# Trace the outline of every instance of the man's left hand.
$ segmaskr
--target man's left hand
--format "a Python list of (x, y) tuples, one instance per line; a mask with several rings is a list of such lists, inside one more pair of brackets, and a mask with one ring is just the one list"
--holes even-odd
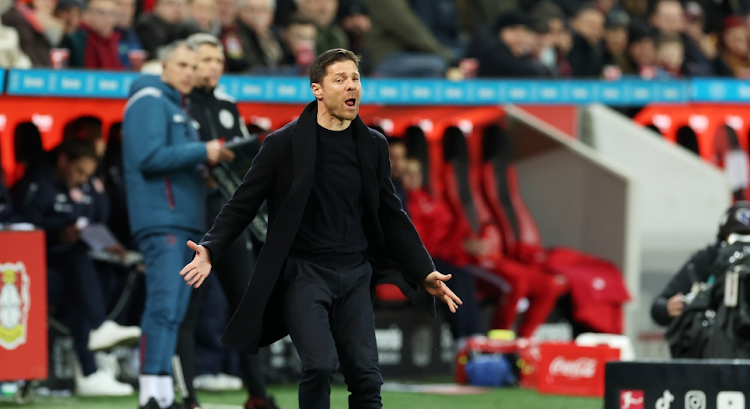
[(452, 274), (444, 275), (437, 271), (433, 271), (424, 280), (423, 285), (428, 292), (429, 293), (449, 306), (450, 312), (455, 313), (458, 308), (458, 305), (462, 305), (461, 299), (453, 293), (453, 292), (444, 282), (452, 279)]

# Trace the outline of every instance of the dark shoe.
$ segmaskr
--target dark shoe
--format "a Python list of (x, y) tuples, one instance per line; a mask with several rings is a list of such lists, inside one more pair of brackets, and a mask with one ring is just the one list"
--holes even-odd
[(161, 409), (155, 398), (151, 398), (147, 403), (145, 406), (140, 407), (140, 409)]
[(274, 398), (271, 396), (269, 396), (264, 399), (256, 398), (250, 398), (245, 404), (244, 409), (281, 409), (275, 402)]
[(188, 398), (184, 398), (182, 404), (181, 409), (200, 409), (200, 405), (196, 398), (194, 397), (186, 397)]

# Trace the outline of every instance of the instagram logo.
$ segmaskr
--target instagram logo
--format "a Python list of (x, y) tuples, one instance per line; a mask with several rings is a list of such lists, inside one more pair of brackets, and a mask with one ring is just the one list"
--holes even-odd
[(691, 390), (686, 393), (685, 398), (685, 403), (684, 405), (685, 409), (706, 409), (706, 396), (703, 391), (695, 390)]

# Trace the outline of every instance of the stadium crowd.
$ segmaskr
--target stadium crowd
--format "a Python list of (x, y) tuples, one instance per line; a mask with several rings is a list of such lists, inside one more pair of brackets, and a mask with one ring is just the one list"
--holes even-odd
[(139, 69), (145, 61), (157, 59), (159, 48), (200, 31), (217, 36), (226, 50), (226, 73), (293, 75), (304, 74), (316, 55), (330, 48), (348, 48), (362, 56), (362, 72), (366, 75), (394, 77), (492, 77), (617, 78), (630, 75), (646, 78), (675, 78), (685, 76), (750, 76), (750, 1), (711, 0), (511, 0), (507, 1), (467, 0), (87, 0), (5, 0), (0, 3), (0, 67), (83, 67), (93, 69), (126, 70)]

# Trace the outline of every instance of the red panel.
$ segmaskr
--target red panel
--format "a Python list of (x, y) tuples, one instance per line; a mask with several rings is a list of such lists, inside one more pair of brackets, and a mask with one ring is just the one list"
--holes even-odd
[(45, 379), (48, 375), (47, 295), (45, 243), (45, 237), (43, 231), (21, 232), (0, 231), (0, 311), (6, 318), (0, 322), (0, 381)]
[(604, 397), (604, 377), (605, 363), (614, 360), (619, 360), (620, 351), (606, 346), (586, 347), (571, 344), (548, 343), (540, 345), (541, 357), (537, 382), (539, 393), (598, 397)]
[(575, 106), (520, 106), (519, 108), (551, 125), (566, 134), (574, 138), (578, 138), (578, 108)]

